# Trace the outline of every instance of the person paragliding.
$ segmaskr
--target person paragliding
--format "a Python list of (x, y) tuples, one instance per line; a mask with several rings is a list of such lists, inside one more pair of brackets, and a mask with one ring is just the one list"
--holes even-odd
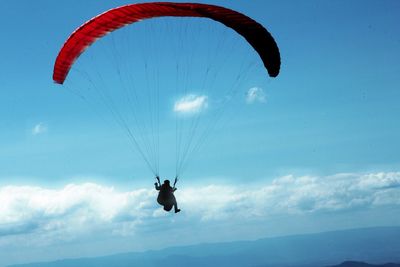
[(161, 205), (162, 205), (165, 211), (170, 211), (173, 207), (176, 214), (177, 213), (181, 211), (178, 207), (176, 199), (174, 195), (174, 193), (177, 189), (175, 186), (178, 180), (176, 177), (175, 179), (173, 187), (170, 186), (170, 181), (168, 180), (164, 180), (164, 183), (161, 185), (159, 176), (156, 176), (157, 182), (153, 184), (155, 185), (155, 189), (159, 191), (158, 197), (157, 198), (157, 202)]
[[(230, 9), (220, 6), (199, 3), (148, 2), (123, 5), (109, 10), (89, 20), (77, 28), (64, 43), (58, 54), (54, 64), (53, 75), (54, 82), (58, 84), (64, 83), (71, 69), (80, 56), (94, 43), (117, 29), (146, 20), (164, 17), (202, 18), (219, 23), (239, 34), (258, 55), (270, 77), (277, 77), (280, 71), (281, 62), (279, 49), (271, 33), (259, 23), (246, 15)], [(159, 115), (158, 104), (161, 99), (158, 88), (163, 79), (157, 79), (154, 86), (148, 85), (143, 94), (147, 96), (146, 102), (136, 97), (142, 94), (139, 90), (143, 86), (133, 86), (133, 77), (141, 75), (123, 64), (116, 68), (121, 83), (119, 87), (123, 88), (123, 95), (111, 98), (115, 94), (114, 90), (109, 92), (99, 72), (94, 79), (87, 77), (93, 88), (87, 91), (97, 92), (97, 96), (106, 105), (117, 122), (128, 136), (135, 149), (147, 165), (149, 169), (158, 178), (154, 188), (159, 191), (157, 201), (167, 211), (171, 211), (173, 207), (176, 214), (179, 210), (175, 196), (177, 177), (171, 188), (170, 181), (166, 179), (162, 185), (158, 176), (159, 160), (159, 129)], [(176, 176), (180, 175), (192, 153), (196, 152), (223, 112), (216, 112), (208, 122), (203, 133), (195, 134), (198, 129), (199, 116), (193, 116), (186, 144), (182, 143), (184, 130), (183, 123), (176, 123), (176, 142), (177, 148), (176, 167)], [(176, 77), (182, 76), (187, 86), (190, 71), (180, 71), (184, 66), (177, 66), (183, 62), (192, 62), (188, 57), (186, 61), (178, 58), (176, 68)], [(137, 114), (148, 114), (136, 107), (135, 102), (142, 102), (150, 104), (144, 110), (148, 109), (150, 114), (149, 119), (150, 125), (141, 125), (147, 120), (146, 116), (138, 119)], [(218, 68), (215, 69), (214, 79), (209, 79), (208, 74), (209, 66), (204, 77), (202, 88), (207, 87), (209, 83), (217, 77)], [(126, 107), (119, 109), (118, 100), (129, 105), (130, 112), (124, 113)], [(242, 79), (242, 74), (238, 73), (235, 84), (235, 88)], [(147, 74), (154, 71), (147, 70), (147, 61), (144, 67), (148, 84)], [(158, 69), (154, 69), (155, 76), (159, 78)], [(165, 71), (165, 77), (169, 80), (169, 72)], [(121, 70), (128, 70), (125, 75), (121, 75)], [(140, 39), (140, 34), (137, 38), (123, 38), (135, 40)], [(196, 54), (193, 46), (190, 54)], [(151, 45), (146, 50), (150, 53)], [(161, 62), (159, 69), (163, 71)], [(110, 76), (109, 82), (114, 81)], [(83, 85), (76, 87), (87, 88)], [(126, 80), (121, 79), (126, 75)], [(140, 87), (136, 92), (135, 87)], [(143, 50), (141, 54), (147, 54)], [(116, 56), (114, 60), (121, 58)], [(122, 54), (121, 59), (126, 57)], [(179, 45), (178, 49), (184, 46)], [(196, 46), (196, 41), (192, 44)], [(234, 89), (231, 94), (238, 89)]]

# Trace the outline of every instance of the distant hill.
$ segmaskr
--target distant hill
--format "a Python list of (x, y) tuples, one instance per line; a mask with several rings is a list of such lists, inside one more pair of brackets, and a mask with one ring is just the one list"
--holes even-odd
[[(68, 259), (44, 263), (34, 263), (19, 265), (13, 265), (13, 267), (130, 267), (134, 266), (143, 267), (153, 267), (157, 266), (170, 267), (188, 266), (193, 267), (215, 266), (223, 267), (317, 267), (333, 265), (342, 262), (342, 264), (364, 264), (360, 262), (379, 263), (400, 262), (400, 227), (377, 227), (372, 228), (357, 229), (302, 235), (268, 238), (252, 241), (242, 241), (226, 243), (202, 244), (190, 246), (166, 248), (162, 250), (137, 253), (128, 253), (92, 258)], [(375, 266), (373, 265), (336, 265), (342, 267)], [(379, 265), (387, 267), (393, 267), (398, 265)], [(356, 263), (351, 261), (361, 261)]]
[(350, 261), (346, 261), (338, 265), (327, 266), (330, 267), (400, 267), (400, 264), (391, 263), (379, 264), (370, 264), (363, 262)]

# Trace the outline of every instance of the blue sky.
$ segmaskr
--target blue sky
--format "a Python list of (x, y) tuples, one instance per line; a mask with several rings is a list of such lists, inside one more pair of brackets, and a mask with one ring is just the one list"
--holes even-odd
[[(231, 8), (246, 14), (264, 25), (273, 35), (280, 49), (282, 61), (281, 73), (276, 79), (267, 79), (259, 62), (241, 85), (223, 126), (215, 130), (188, 167), (180, 182), (180, 197), (184, 213), (178, 217), (163, 215), (153, 201), (156, 194), (152, 189), (153, 175), (140, 157), (129, 148), (129, 141), (115, 124), (102, 120), (110, 111), (103, 106), (95, 106), (95, 111), (65, 88), (52, 82), (53, 63), (62, 44), (74, 29), (90, 18), (108, 9), (131, 2), (125, 1), (102, 2), (86, 1), (84, 6), (76, 1), (44, 1), (0, 1), (0, 10), (8, 10), (0, 18), (1, 25), (5, 25), (1, 44), (0, 84), (0, 200), (8, 205), (0, 209), (0, 251), (13, 256), (0, 264), (55, 258), (107, 254), (112, 252), (147, 249), (181, 244), (243, 239), (373, 225), (399, 225), (399, 204), (400, 164), (399, 85), (400, 35), (398, 14), (400, 3), (396, 1), (309, 1), (305, 2), (283, 1), (276, 2), (262, 1), (203, 1)], [(162, 176), (173, 177), (174, 161), (170, 155), (169, 121), (174, 106), (183, 94), (162, 93), (167, 100), (161, 107), (164, 149), (160, 158), (165, 171)], [(242, 43), (229, 62), (241, 61), (236, 56), (243, 53), (253, 63), (255, 55)], [(227, 71), (219, 75), (211, 89), (225, 86), (234, 74)], [(246, 102), (246, 94), (252, 89), (259, 90), (258, 101)], [(202, 208), (197, 207), (198, 195), (196, 188), (206, 196)], [(206, 92), (209, 111), (213, 106), (212, 89)], [(200, 62), (207, 55), (199, 54), (192, 60)], [(194, 235), (186, 225), (191, 225), (200, 234)], [(207, 47), (207, 41), (199, 41), (199, 48)], [(153, 59), (152, 63), (164, 64), (163, 59)], [(85, 224), (90, 222), (96, 226), (90, 231)], [(57, 248), (63, 248), (63, 254), (53, 253)], [(146, 38), (142, 30), (136, 38)], [(144, 61), (135, 67), (139, 73)], [(94, 65), (103, 61), (95, 56)], [(173, 229), (169, 234), (163, 233), (164, 229)], [(210, 40), (219, 36), (213, 31)], [(166, 84), (173, 82), (164, 75)], [(104, 246), (105, 239), (113, 249)], [(218, 58), (216, 68), (223, 63)], [(182, 235), (192, 237), (179, 240)], [(251, 229), (242, 225), (252, 225)]]

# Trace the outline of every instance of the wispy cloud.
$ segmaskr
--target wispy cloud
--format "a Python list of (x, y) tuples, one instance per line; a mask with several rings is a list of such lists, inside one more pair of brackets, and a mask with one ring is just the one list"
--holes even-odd
[[(353, 174), (339, 174), (325, 177), (311, 176), (296, 176), (290, 175), (277, 178), (272, 181), (266, 181), (250, 188), (238, 185), (218, 185), (214, 184), (198, 187), (192, 187), (181, 189), (176, 192), (177, 198), (183, 211), (179, 215), (182, 220), (195, 222), (236, 221), (244, 221), (248, 218), (270, 218), (277, 215), (306, 214), (324, 212), (337, 212), (355, 209), (367, 209), (385, 206), (400, 206), (400, 172), (389, 173)], [(162, 210), (155, 201), (157, 193), (154, 189), (139, 189), (126, 192), (122, 192), (110, 187), (92, 183), (70, 184), (59, 190), (28, 186), (5, 186), (0, 189), (0, 236), (28, 234), (33, 232), (52, 233), (63, 236), (67, 234), (70, 238), (83, 232), (107, 231), (115, 235), (131, 234), (144, 229), (153, 223), (170, 215)]]
[(47, 126), (43, 123), (41, 122), (37, 124), (32, 128), (32, 131), (31, 131), (33, 135), (37, 135), (47, 132)]
[(204, 95), (201, 95), (189, 94), (177, 100), (174, 105), (174, 111), (178, 113), (187, 114), (197, 113), (207, 108), (208, 106), (208, 97)]
[(257, 102), (264, 103), (266, 102), (266, 95), (263, 89), (259, 87), (252, 87), (247, 91), (246, 98), (246, 102), (250, 104), (253, 103)]

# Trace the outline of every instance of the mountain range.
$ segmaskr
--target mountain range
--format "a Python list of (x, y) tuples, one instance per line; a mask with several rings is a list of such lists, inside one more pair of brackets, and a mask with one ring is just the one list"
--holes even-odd
[[(330, 266), (345, 267), (368, 267), (377, 266), (394, 267), (399, 265), (381, 265), (390, 262), (400, 262), (400, 227), (377, 227), (369, 228), (344, 230), (319, 233), (267, 238), (251, 241), (240, 241), (224, 243), (199, 244), (190, 246), (174, 247), (153, 251), (125, 253), (107, 256), (90, 258), (65, 259), (52, 262), (47, 262), (12, 265), (12, 267), (130, 267), (134, 266), (143, 267), (151, 267), (155, 266), (170, 267), (184, 266), (197, 267), (211, 266), (220, 267), (322, 267)], [(369, 265), (365, 262), (372, 264), (382, 264), (380, 265)]]

